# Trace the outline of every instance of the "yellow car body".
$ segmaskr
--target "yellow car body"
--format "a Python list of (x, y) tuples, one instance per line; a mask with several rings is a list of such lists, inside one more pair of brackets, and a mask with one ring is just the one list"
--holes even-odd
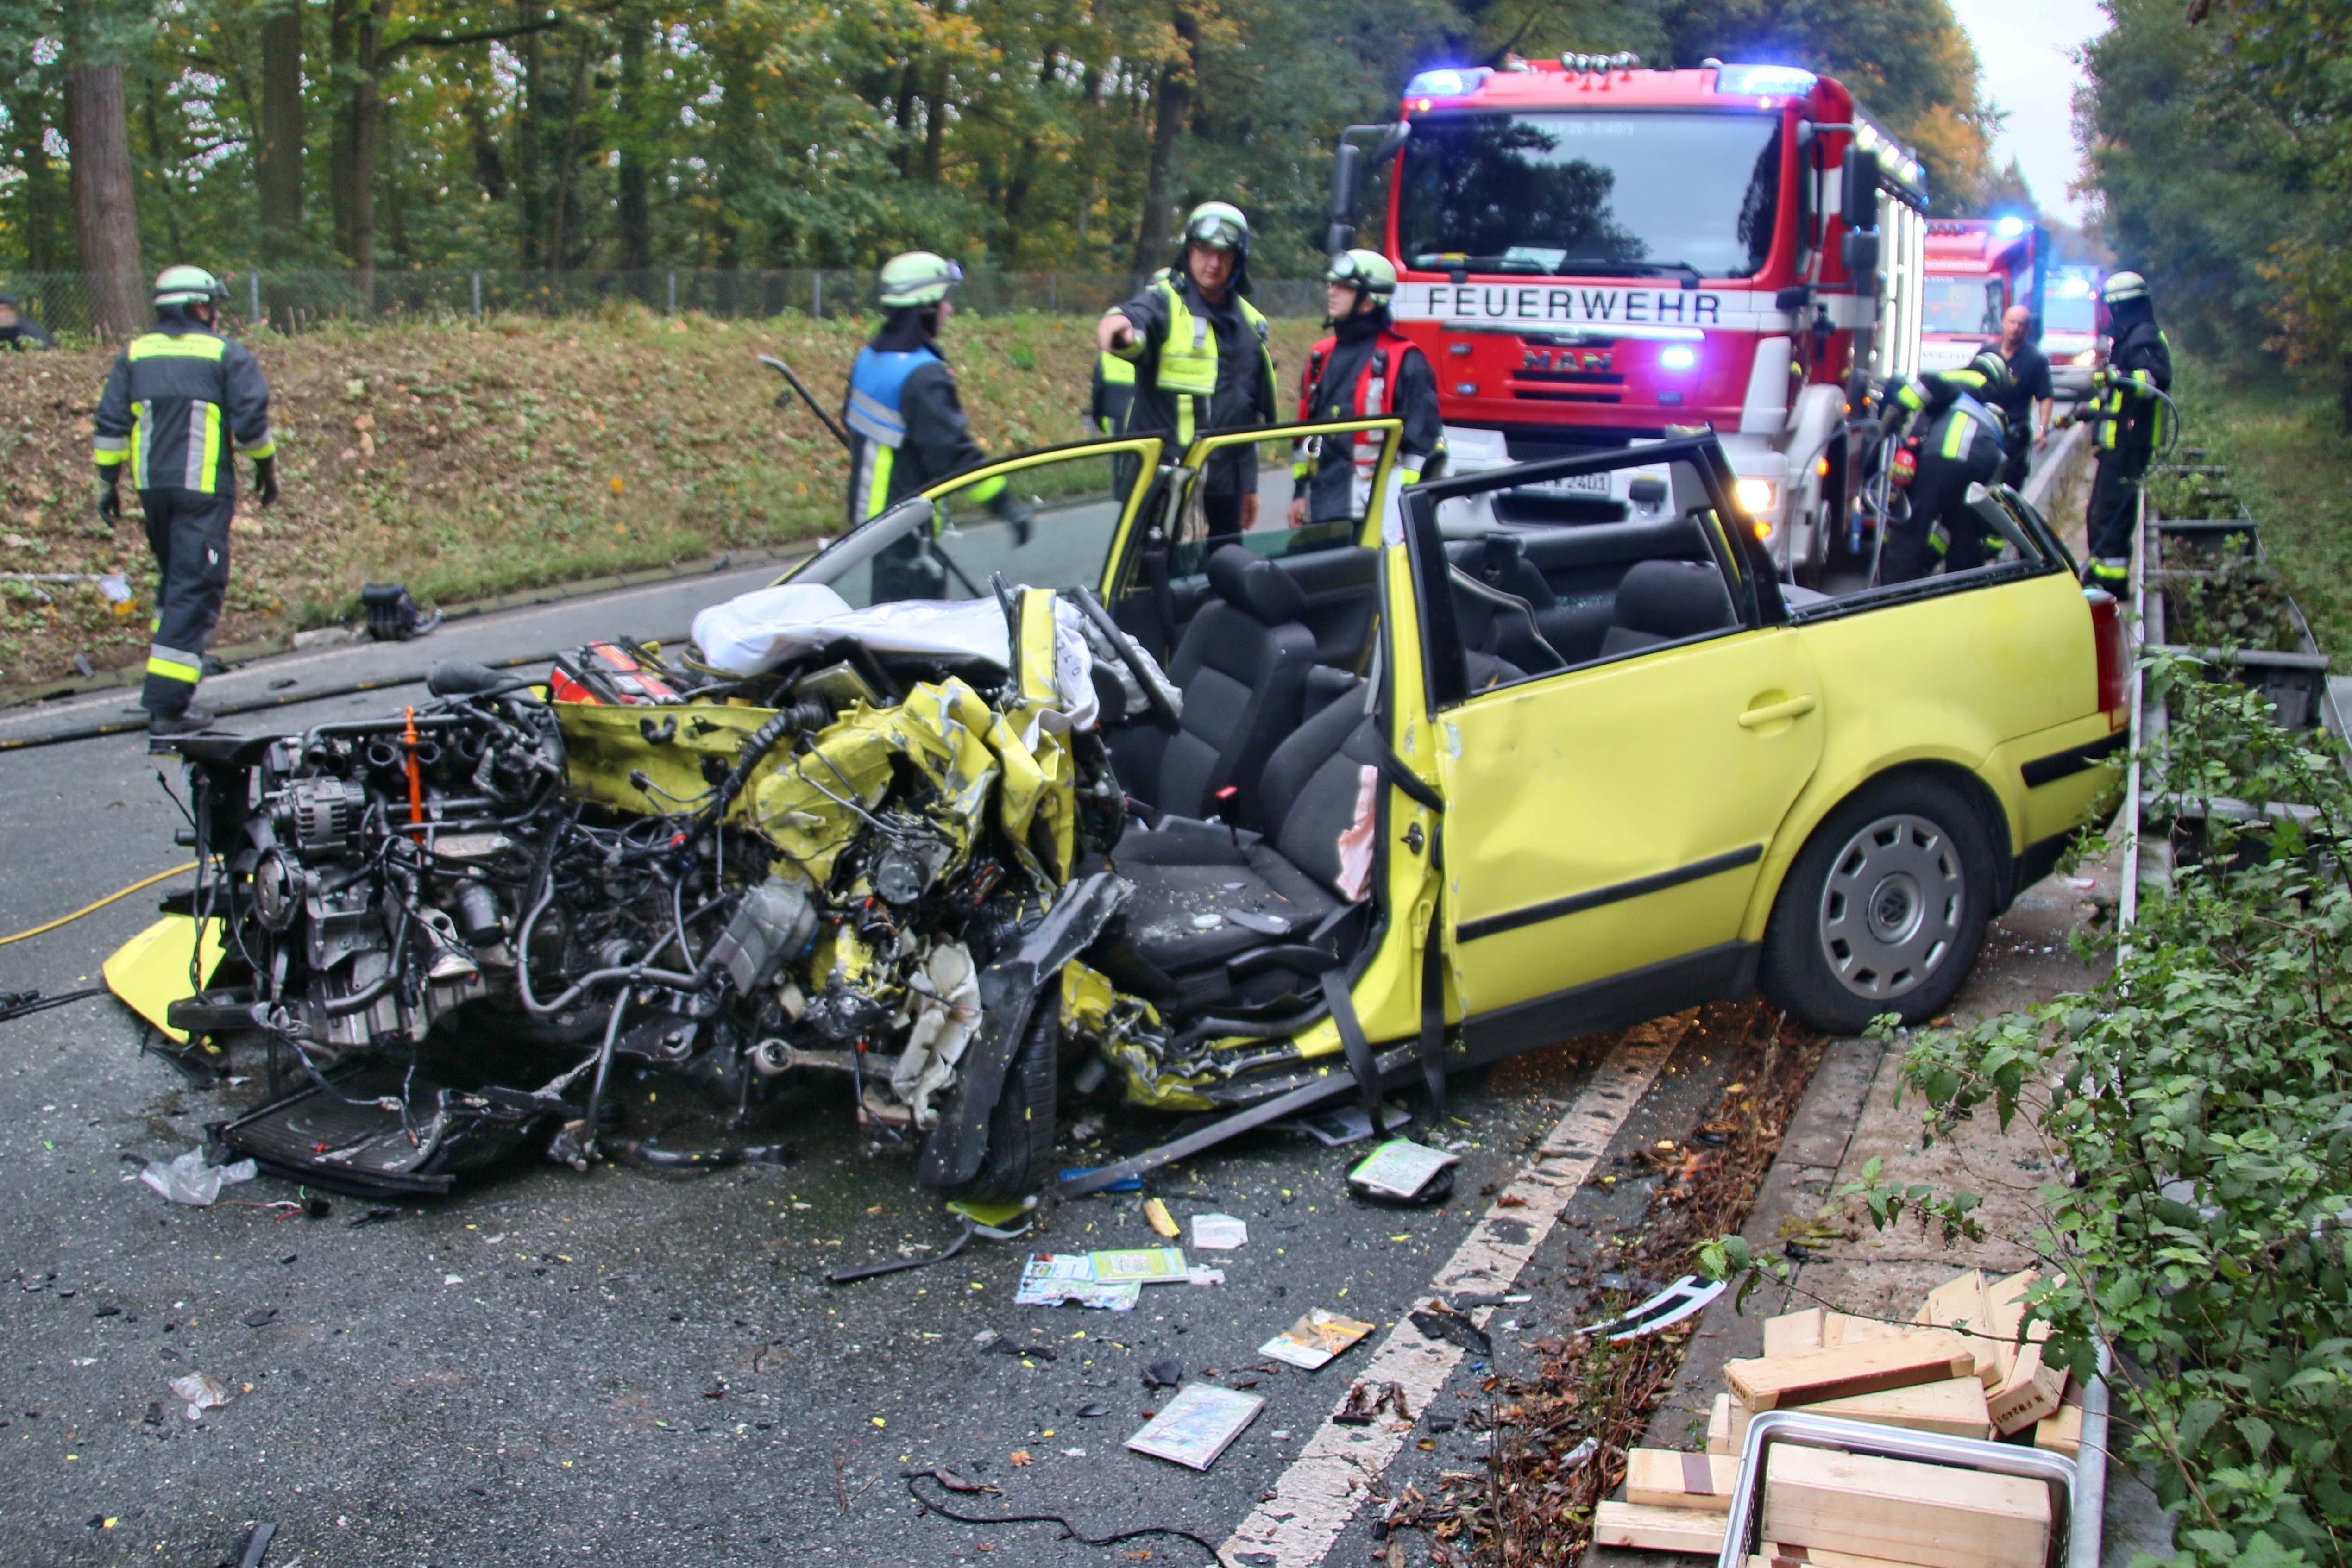
[[(1349, 1006), (1384, 1074), (1412, 1066), (1454, 1068), (1748, 990), (1759, 980), (1818, 1026), (1848, 1030), (1881, 1011), (1910, 1018), (1943, 1004), (1972, 959), (1986, 920), (2051, 867), (2110, 793), (2125, 722), (2113, 606), (2103, 620), (2042, 519), (2005, 492), (1998, 560), (1976, 570), (1830, 597), (1784, 588), (1733, 502), (1730, 472), (1707, 436), (1391, 489), (1398, 426), (1391, 419), (1204, 435), (1172, 463), (1150, 436), (1049, 450), (977, 468), (925, 492), (935, 539), (956, 541), (959, 493), (1063, 463), (1108, 461), (1124, 478), (1102, 548), (1076, 552), (1066, 588), (1088, 587), (1164, 659), (1182, 620), (1185, 572), (1205, 554), (1194, 489), (1220, 449), (1378, 430), (1387, 438), (1369, 515), (1308, 538), (1265, 517), (1236, 543), (1313, 579), (1310, 602), (1354, 605), (1366, 629), (1360, 647), (1339, 642), (1338, 666), (1370, 678), (1374, 722), (1385, 747), (1369, 934), (1348, 961)], [(1645, 506), (1681, 553), (1647, 570), (1687, 584), (1716, 573), (1730, 618), (1682, 636), (1627, 632), (1626, 643), (1528, 669), (1467, 647), (1465, 611), (1535, 620), (1530, 599), (1478, 590), (1463, 566), (1500, 534), (1520, 539), (1505, 556), (1580, 548), (1608, 530), (1641, 534)], [(1831, 883), (1791, 889), (1831, 850), (1857, 810), (1892, 800), (1917, 854), (1968, 873), (1915, 894), (1912, 915), (1945, 894), (1948, 937), (1907, 984), (1883, 975), (1845, 997), (1809, 995), (1788, 970), (1816, 946), (1837, 972), (1837, 930), (1901, 931), (1897, 872), (1855, 912)], [(1270, 1066), (1161, 1100), (1177, 1107), (1247, 1103), (1337, 1070), (1343, 1031), (1328, 1012), (1287, 1029), (1234, 1030), (1216, 1044)], [(1598, 598), (1542, 610), (1564, 626), (1599, 614)], [(785, 580), (839, 580), (831, 550)], [(1622, 565), (1614, 617), (1648, 557)], [(1500, 664), (1512, 674), (1473, 683), (1465, 671)]]

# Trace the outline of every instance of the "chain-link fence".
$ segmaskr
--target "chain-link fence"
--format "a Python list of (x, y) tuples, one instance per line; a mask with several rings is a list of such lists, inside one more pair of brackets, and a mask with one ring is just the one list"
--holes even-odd
[[(766, 319), (791, 312), (819, 319), (871, 311), (877, 275), (863, 269), (663, 269), (550, 272), (512, 269), (383, 269), (366, 286), (357, 271), (262, 270), (221, 274), (229, 291), (228, 314), (243, 322), (266, 321), (278, 331), (296, 332), (330, 321), (425, 319), (522, 313), (553, 316), (585, 313), (627, 302), (665, 316), (691, 312), (728, 319)], [(969, 274), (955, 298), (958, 309), (982, 316), (1023, 312), (1092, 316), (1135, 294), (1142, 279), (1128, 274), (976, 272)], [(93, 323), (89, 288), (81, 273), (0, 273), (0, 290), (18, 296), (21, 310), (55, 332), (89, 333)], [(1270, 279), (1255, 281), (1252, 301), (1269, 317), (1320, 317), (1325, 287), (1318, 280)]]

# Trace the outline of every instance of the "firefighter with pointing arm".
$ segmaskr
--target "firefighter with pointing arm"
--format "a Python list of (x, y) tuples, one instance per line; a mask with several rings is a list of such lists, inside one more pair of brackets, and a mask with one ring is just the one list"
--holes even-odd
[(266, 507), (278, 497), (266, 378), (250, 352), (217, 331), (217, 309), (227, 290), (213, 274), (194, 266), (173, 266), (158, 276), (154, 288), (155, 325), (126, 345), (110, 370), (94, 420), (98, 517), (111, 527), (121, 522), (120, 480), (129, 467), (161, 578), (142, 698), (152, 735), (184, 735), (205, 728), (215, 716), (192, 702), (223, 607), (230, 565), (230, 532), (236, 500), (235, 456), (252, 459), (257, 498)]
[[(1300, 421), (1321, 422), (1401, 414), (1404, 424), (1396, 470), (1398, 484), (1406, 486), (1435, 476), (1444, 459), (1444, 429), (1434, 373), (1423, 350), (1394, 329), (1389, 308), (1398, 284), (1395, 269), (1384, 256), (1368, 249), (1350, 249), (1331, 256), (1325, 274), (1328, 319), (1335, 330), (1312, 348), (1301, 379)], [(1291, 527), (1364, 517), (1383, 441), (1379, 432), (1368, 432), (1348, 439), (1323, 437), (1294, 444)]]
[[(1195, 208), (1186, 220), (1182, 247), (1169, 275), (1149, 285), (1140, 295), (1106, 314), (1097, 323), (1097, 350), (1134, 366), (1134, 387), (1126, 429), (1136, 434), (1169, 434), (1177, 448), (1189, 447), (1200, 430), (1272, 423), (1277, 405), (1268, 323), (1248, 299), (1248, 222), (1238, 207), (1211, 201)], [(1200, 481), (1203, 513), (1211, 538), (1234, 538), (1255, 525), (1258, 508), (1255, 448), (1246, 443), (1225, 447), (1213, 457)]]
[(1891, 585), (1927, 577), (1940, 564), (1954, 572), (1985, 564), (1985, 530), (1967, 507), (1969, 486), (1992, 484), (2004, 464), (2004, 421), (1992, 406), (2009, 387), (2009, 367), (1998, 350), (1987, 350), (1961, 369), (1888, 382), (1881, 397), (1891, 429), (1898, 433), (1911, 426), (1918, 434), (1915, 458), (1906, 443), (1895, 456), (1898, 482), (1906, 465), (1916, 467), (1908, 482), (1909, 517), (1888, 529), (1880, 560), (1880, 582)]

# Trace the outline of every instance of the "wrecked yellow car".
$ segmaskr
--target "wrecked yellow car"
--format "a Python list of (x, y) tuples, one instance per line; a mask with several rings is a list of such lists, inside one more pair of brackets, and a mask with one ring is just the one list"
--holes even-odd
[[(170, 1018), (199, 1039), (258, 1038), (297, 1091), (226, 1129), (229, 1147), (307, 1179), (385, 1191), (438, 1190), (464, 1170), (533, 1145), (570, 1161), (656, 1154), (611, 1123), (614, 1063), (659, 1068), (742, 1110), (792, 1075), (844, 1074), (865, 1121), (908, 1144), (923, 1184), (963, 1198), (1016, 1199), (1047, 1185), (1060, 1106), (1088, 1095), (1224, 1118), (1148, 1155), (1060, 1184), (1076, 1193), (1321, 1101), (1414, 1080), (1441, 1104), (1449, 1071), (1758, 986), (1812, 1024), (1845, 1031), (1883, 1012), (1918, 1019), (1948, 1002), (1996, 914), (2097, 810), (2123, 727), (2121, 622), (2030, 506), (2005, 490), (1979, 498), (1991, 562), (1916, 583), (1830, 595), (1780, 584), (1712, 437), (1671, 439), (1394, 489), (1395, 420), (1205, 434), (1180, 455), (1144, 436), (1024, 455), (947, 481), (855, 529), (774, 586), (704, 611), (688, 644), (599, 643), (564, 658), (542, 687), (474, 666), (444, 666), (416, 711), (270, 739), (181, 738), (208, 874), (190, 910), (225, 934), (223, 972)], [(1358, 515), (1209, 537), (1198, 484), (1223, 450), (1360, 437), (1381, 445)], [(530, 1048), (544, 1075), (487, 1082), (460, 1040)], [(1034, 529), (970, 503), (1003, 480), (1028, 500)]]

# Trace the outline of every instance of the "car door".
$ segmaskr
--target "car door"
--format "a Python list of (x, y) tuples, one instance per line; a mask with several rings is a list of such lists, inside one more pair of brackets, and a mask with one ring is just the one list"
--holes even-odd
[[(1407, 494), (1407, 538), (1444, 798), (1444, 920), (1463, 1016), (1536, 1043), (1612, 1019), (1644, 1018), (1743, 986), (1751, 968), (1738, 935), (1768, 844), (1822, 755), (1821, 686), (1800, 636), (1788, 625), (1761, 548), (1731, 530), (1730, 476), (1711, 436), (1439, 482)], [(1649, 539), (1649, 556), (1622, 561), (1599, 645), (1572, 659), (1549, 647), (1528, 600), (1492, 582), (1541, 549), (1551, 528), (1612, 528), (1622, 539)], [(1638, 466), (1640, 481), (1614, 484), (1612, 515), (1554, 524), (1508, 522), (1509, 507), (1441, 507), (1442, 503), (1603, 474), (1620, 479)]]
[[(1377, 568), (1383, 520), (1392, 512), (1391, 476), (1401, 442), (1402, 421), (1390, 417), (1203, 433), (1194, 440), (1127, 538), (1119, 585), (1109, 602), (1121, 625), (1164, 660), (1172, 651), (1207, 591), (1206, 558), (1219, 545), (1229, 541), (1274, 560), (1300, 587), (1305, 602), (1299, 617), (1317, 635), (1317, 663), (1356, 669), (1363, 660), (1377, 607)], [(1348, 441), (1365, 432), (1379, 434), (1381, 443), (1371, 498), (1364, 515), (1290, 523), (1291, 455), (1295, 445), (1320, 440)], [(1212, 538), (1206, 522), (1202, 486), (1212, 467), (1243, 447), (1258, 448), (1254, 464), (1260, 504), (1255, 525), (1237, 535)]]

